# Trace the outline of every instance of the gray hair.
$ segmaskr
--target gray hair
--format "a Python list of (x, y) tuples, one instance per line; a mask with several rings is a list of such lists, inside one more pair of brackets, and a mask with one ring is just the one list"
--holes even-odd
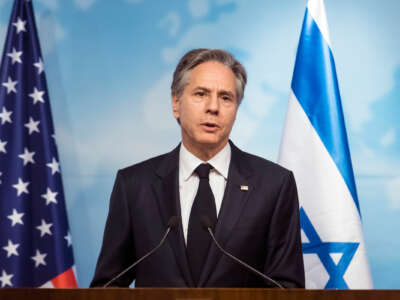
[(200, 48), (198, 49), (194, 49), (186, 53), (179, 62), (174, 72), (171, 87), (171, 94), (179, 99), (182, 95), (185, 87), (188, 83), (190, 76), (189, 76), (192, 69), (201, 64), (210, 61), (216, 61), (231, 69), (236, 78), (236, 96), (240, 105), (244, 95), (244, 91), (247, 80), (247, 75), (245, 70), (239, 61), (236, 60), (232, 54), (224, 50), (218, 49), (208, 49)]

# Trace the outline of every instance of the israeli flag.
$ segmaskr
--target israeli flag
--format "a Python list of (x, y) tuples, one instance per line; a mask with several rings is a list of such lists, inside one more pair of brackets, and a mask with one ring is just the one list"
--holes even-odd
[(323, 0), (310, 0), (307, 5), (298, 47), (287, 112), (278, 161), (284, 166), (293, 171), (298, 185), (301, 225), (306, 281), (306, 288), (326, 289), (365, 289), (372, 288), (372, 281), (366, 255), (365, 245), (363, 239), (361, 217), (348, 143), (340, 96)]

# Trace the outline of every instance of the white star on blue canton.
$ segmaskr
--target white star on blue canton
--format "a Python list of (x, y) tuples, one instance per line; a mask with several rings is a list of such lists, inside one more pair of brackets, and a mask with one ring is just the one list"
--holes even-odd
[(8, 142), (6, 141), (2, 141), (0, 138), (0, 152), (7, 153), (6, 149), (5, 148), (5, 147)]
[(41, 121), (35, 121), (32, 117), (29, 118), (29, 122), (23, 125), (29, 129), (29, 135), (30, 135), (34, 132), (38, 132), (38, 133), (40, 132), (38, 128), (38, 126), (40, 122)]
[(35, 162), (33, 158), (33, 157), (35, 154), (35, 152), (30, 152), (25, 146), (24, 151), (24, 153), (17, 156), (22, 159), (23, 159), (23, 164), (24, 166), (30, 163), (34, 164)]
[(52, 235), (50, 228), (53, 224), (51, 223), (46, 223), (44, 219), (41, 220), (41, 225), (35, 227), (40, 231), (40, 237), (42, 237), (46, 235), (46, 234), (51, 235)]
[(3, 125), (7, 122), (12, 123), (12, 121), (10, 117), (13, 112), (11, 111), (7, 111), (7, 110), (4, 105), (3, 107), (2, 112), (1, 114), (0, 112), (0, 117), (2, 121), (1, 120), (1, 125)]
[(43, 62), (41, 58), (39, 58), (39, 61), (33, 64), (38, 70), (38, 75), (39, 75), (43, 72), (44, 68)]
[(7, 53), (7, 57), (8, 55), (12, 60), (12, 65), (13, 65), (17, 62), (21, 64), (22, 64), (21, 55), (24, 53), (21, 51), (16, 51), (16, 50), (14, 47), (12, 51), (13, 52)]
[(18, 183), (13, 185), (12, 185), (17, 191), (17, 196), (19, 196), (24, 193), (29, 194), (27, 187), (30, 183), (28, 182), (23, 182), (21, 178), (18, 178)]
[(64, 238), (67, 242), (67, 245), (69, 248), (72, 244), (72, 237), (69, 231), (68, 232), (66, 236), (64, 236)]
[(43, 91), (38, 90), (35, 86), (33, 92), (29, 94), (29, 98), (30, 96), (33, 100), (33, 104), (37, 104), (35, 103), (40, 102), (44, 103), (45, 102), (43, 98), (43, 95), (46, 93)]
[(53, 159), (51, 163), (47, 163), (46, 166), (50, 168), (52, 173), (53, 176), (56, 172), (60, 173), (59, 163), (57, 161), (53, 156)]
[(7, 216), (11, 221), (12, 222), (11, 226), (13, 227), (17, 224), (25, 225), (24, 224), (22, 220), (22, 218), (24, 214), (25, 213), (17, 213), (19, 212), (15, 209), (13, 209), (13, 213), (12, 214)]
[(3, 247), (4, 250), (7, 251), (7, 258), (8, 258), (13, 255), (18, 256), (19, 256), (18, 252), (17, 251), (18, 246), (19, 248), (19, 244), (13, 244), (11, 240), (8, 240), (8, 245)]
[(2, 85), (3, 86), (7, 88), (7, 94), (11, 93), (12, 92), (16, 93), (17, 92), (15, 87), (18, 82), (19, 81), (13, 81), (10, 76), (8, 76), (8, 80), (7, 82), (3, 82)]
[(36, 251), (36, 255), (31, 257), (31, 258), (35, 263), (35, 268), (39, 267), (40, 265), (44, 265), (45, 267), (46, 263), (45, 260), (44, 260), (47, 255), (46, 253), (39, 253), (41, 252), (37, 249)]
[(2, 272), (2, 276), (0, 276), (1, 286), (3, 288), (7, 286), (7, 285), (11, 287), (12, 287), (11, 278), (15, 275), (11, 274), (7, 274), (3, 268)]
[(58, 192), (52, 192), (50, 188), (47, 188), (46, 194), (42, 194), (41, 197), (45, 199), (46, 199), (46, 205), (50, 205), (48, 204), (53, 203), (57, 204), (56, 195), (57, 197)]
[(17, 33), (18, 35), (21, 32), (26, 32), (26, 27), (25, 29), (26, 21), (24, 21), (19, 17), (18, 16), (17, 22), (13, 22), (12, 25), (16, 27)]

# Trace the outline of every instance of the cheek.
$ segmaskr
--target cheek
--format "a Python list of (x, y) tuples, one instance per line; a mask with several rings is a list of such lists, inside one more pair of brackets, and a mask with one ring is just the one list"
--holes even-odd
[(234, 126), (233, 125), (236, 119), (236, 109), (235, 111), (229, 112), (226, 117), (226, 126), (230, 128)]
[(190, 107), (182, 105), (180, 111), (180, 116), (181, 124), (182, 124), (187, 128), (192, 128), (195, 121), (196, 120), (194, 112)]
[(181, 107), (180, 112), (181, 118), (184, 118), (188, 120), (189, 121), (195, 121), (197, 118), (199, 114), (199, 110), (196, 106), (192, 105), (184, 104)]

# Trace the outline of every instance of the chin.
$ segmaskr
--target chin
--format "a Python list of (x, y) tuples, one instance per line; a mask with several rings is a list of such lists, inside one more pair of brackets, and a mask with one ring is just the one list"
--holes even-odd
[(198, 143), (204, 145), (213, 146), (217, 146), (224, 143), (224, 141), (215, 137), (202, 137), (198, 139)]

